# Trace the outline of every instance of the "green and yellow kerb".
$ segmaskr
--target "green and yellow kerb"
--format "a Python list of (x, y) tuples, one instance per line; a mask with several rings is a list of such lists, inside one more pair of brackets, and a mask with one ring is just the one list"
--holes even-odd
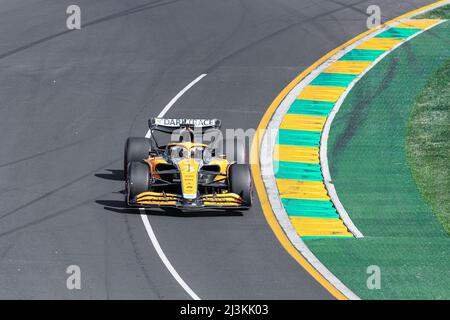
[(344, 237), (353, 237), (340, 218), (326, 190), (320, 164), (319, 153), (321, 134), (325, 123), (328, 116), (338, 100), (355, 78), (363, 73), (382, 55), (418, 32), (438, 24), (442, 20), (428, 19), (415, 20), (411, 19), (400, 23), (359, 44), (328, 67), (303, 89), (289, 108), (280, 125), (278, 135), (278, 143), (275, 147), (277, 151), (274, 156), (275, 177), (282, 203), (297, 233), (303, 238)]

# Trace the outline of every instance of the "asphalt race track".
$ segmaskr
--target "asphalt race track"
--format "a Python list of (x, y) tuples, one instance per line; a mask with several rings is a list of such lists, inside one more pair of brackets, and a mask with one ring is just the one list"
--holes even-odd
[[(158, 115), (167, 103), (183, 88), (202, 73), (208, 74), (185, 93), (167, 113), (165, 117), (222, 118), (224, 128), (256, 128), (263, 114), (273, 99), (291, 79), (324, 54), (366, 29), (366, 8), (372, 4), (380, 4), (384, 21), (433, 1), (261, 0), (79, 0), (83, 26), (79, 32), (66, 29), (66, 9), (73, 1), (59, 0), (0, 0), (0, 299), (73, 299), (187, 299), (191, 298), (168, 270), (153, 247), (138, 210), (125, 208), (123, 203), (122, 156), (124, 141), (129, 136), (144, 136), (147, 131), (147, 118)], [(329, 299), (334, 298), (283, 250), (266, 221), (255, 193), (255, 206), (243, 215), (222, 213), (180, 214), (148, 211), (148, 218), (163, 251), (180, 276), (201, 299)], [(68, 290), (66, 267), (77, 264), (81, 269), (82, 290)]]

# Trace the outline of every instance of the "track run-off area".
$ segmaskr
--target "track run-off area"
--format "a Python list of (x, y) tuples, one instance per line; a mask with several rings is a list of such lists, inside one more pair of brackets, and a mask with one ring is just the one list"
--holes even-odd
[[(315, 276), (313, 269), (300, 263), (282, 244), (263, 213), (264, 199), (255, 196), (254, 208), (244, 213), (207, 212), (194, 214), (141, 211), (124, 207), (122, 160), (123, 144), (128, 136), (144, 136), (147, 131), (147, 119), (165, 111), (165, 117), (222, 118), (224, 128), (257, 128), (274, 98), (294, 78), (331, 50), (366, 30), (367, 6), (380, 5), (383, 22), (428, 4), (433, 1), (284, 1), (216, 1), (80, 0), (82, 23), (81, 30), (68, 31), (65, 25), (66, 10), (72, 1), (26, 0), (3, 0), (0, 9), (0, 131), (0, 264), (0, 298), (117, 299), (315, 299), (345, 298)], [(330, 170), (340, 199), (354, 222), (364, 235), (364, 239), (304, 239), (314, 254), (341, 280), (363, 298), (369, 297), (357, 288), (366, 283), (366, 270), (355, 263), (356, 252), (351, 245), (370, 241), (374, 234), (361, 223), (362, 214), (353, 209), (331, 166)], [(69, 290), (66, 285), (68, 266), (79, 266), (81, 273), (81, 289)], [(343, 264), (353, 266), (351, 270), (362, 279), (351, 280), (341, 268)], [(203, 74), (207, 74), (185, 91), (186, 86)], [(340, 264), (331, 264), (339, 253), (343, 257)], [(332, 127), (330, 146), (334, 144)], [(345, 102), (340, 112), (346, 113)]]

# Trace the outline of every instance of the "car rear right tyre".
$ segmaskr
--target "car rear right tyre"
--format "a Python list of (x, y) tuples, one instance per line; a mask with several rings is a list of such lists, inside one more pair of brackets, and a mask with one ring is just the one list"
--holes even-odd
[(233, 144), (232, 157), (228, 156), (229, 159), (233, 159), (234, 162), (238, 164), (245, 164), (247, 163), (247, 159), (245, 143), (245, 139), (241, 139), (235, 138)]

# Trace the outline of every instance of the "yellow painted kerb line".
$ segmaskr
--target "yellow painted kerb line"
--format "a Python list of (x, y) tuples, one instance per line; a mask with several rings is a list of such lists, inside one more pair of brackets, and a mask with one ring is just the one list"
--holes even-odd
[[(335, 297), (340, 300), (349, 300), (346, 296), (338, 290), (315, 269), (300, 253), (289, 240), (279, 224), (271, 207), (269, 202), (261, 176), (259, 157), (260, 151), (260, 146), (262, 135), (256, 135), (252, 142), (251, 163), (252, 173), (257, 192), (266, 220), (284, 249), (317, 281)], [(290, 91), (302, 80), (316, 68), (339, 51), (352, 44), (369, 34), (385, 26), (400, 20), (419, 13), (435, 6), (448, 2), (448, 0), (441, 0), (402, 15), (366, 32), (362, 33), (326, 54), (310, 66), (289, 83), (278, 95), (273, 101), (264, 115), (257, 129), (258, 133), (267, 128), (269, 122), (277, 108)]]

